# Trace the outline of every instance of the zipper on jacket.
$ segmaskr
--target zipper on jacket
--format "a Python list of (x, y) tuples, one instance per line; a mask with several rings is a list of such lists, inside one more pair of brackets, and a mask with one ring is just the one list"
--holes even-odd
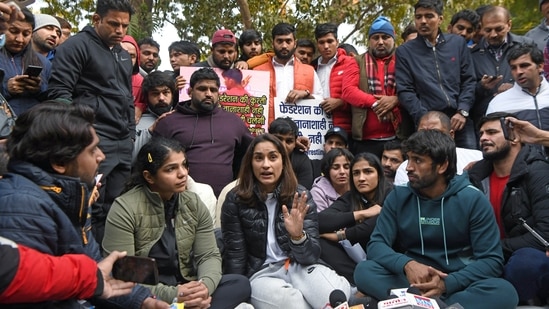
[[(82, 218), (84, 214), (84, 210), (88, 207), (89, 207), (85, 198), (85, 190), (83, 186), (81, 186), (81, 198), (79, 216), (79, 221), (82, 222)], [(85, 222), (87, 221), (87, 210), (86, 212), (86, 218), (84, 218), (84, 226), (81, 227), (83, 243), (86, 245), (88, 244), (88, 239), (86, 235), (86, 226)]]
[(43, 189), (43, 190), (47, 190), (52, 191), (58, 194), (62, 192), (62, 188), (57, 186), (41, 186), (39, 187)]
[(443, 87), (442, 82), (441, 74), (439, 65), (438, 58), (436, 52), (436, 47), (434, 46), (433, 45), (432, 50), (434, 55), (435, 61), (435, 65), (438, 77), (439, 86), (446, 99), (447, 105), (448, 107), (452, 107), (448, 96), (446, 92)]

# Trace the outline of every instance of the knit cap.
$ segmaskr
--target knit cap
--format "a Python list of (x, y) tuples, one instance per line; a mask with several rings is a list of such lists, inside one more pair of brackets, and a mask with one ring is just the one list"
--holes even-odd
[(383, 33), (389, 35), (394, 39), (395, 35), (395, 31), (393, 26), (390, 22), (388, 18), (384, 16), (380, 16), (376, 19), (375, 19), (370, 28), (368, 35), (368, 37), (370, 37), (374, 34), (379, 33)]
[(35, 26), (33, 31), (35, 31), (43, 27), (51, 25), (57, 27), (60, 31), (61, 27), (59, 21), (54, 17), (50, 15), (46, 14), (35, 14), (34, 16), (35, 22)]

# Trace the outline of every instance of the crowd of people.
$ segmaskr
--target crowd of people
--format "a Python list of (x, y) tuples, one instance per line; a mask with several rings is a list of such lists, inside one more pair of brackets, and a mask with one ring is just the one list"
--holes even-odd
[[(189, 309), (222, 308), (331, 308), (330, 293), (340, 290), (349, 303), (375, 309), (378, 302), (390, 298), (391, 289), (414, 287), (424, 296), (468, 308), (515, 308), (519, 305), (547, 305), (549, 301), (549, 249), (532, 233), (549, 240), (549, 87), (545, 73), (549, 72), (549, 0), (538, 1), (543, 22), (523, 36), (513, 34), (511, 14), (505, 7), (488, 5), (455, 13), (444, 32), (442, 0), (418, 0), (414, 7), (414, 22), (399, 32), (387, 17), (379, 16), (369, 27), (366, 53), (358, 54), (351, 44), (339, 44), (337, 24), (319, 22), (310, 38), (297, 38), (295, 26), (281, 21), (271, 29), (272, 47), (264, 47), (264, 35), (253, 28), (235, 32), (222, 28), (212, 34), (210, 54), (203, 55), (195, 42), (175, 41), (168, 48), (171, 71), (158, 70), (160, 45), (151, 38), (135, 39), (127, 34), (134, 9), (129, 0), (97, 0), (91, 24), (71, 36), (72, 26), (63, 19), (0, 2), (0, 28), (5, 40), (0, 42), (1, 95), (17, 118), (9, 134), (0, 137), (0, 303), (7, 308), (169, 308), (171, 303), (182, 303)], [(238, 96), (248, 92), (242, 70), (269, 71), (267, 133), (254, 136), (240, 117), (220, 106), (221, 81)], [(314, 99), (334, 123), (324, 133), (323, 158), (312, 161), (307, 154), (310, 141), (302, 136), (294, 119), (275, 116), (275, 97), (297, 105), (303, 100)], [(112, 264), (128, 255), (155, 259), (159, 280), (154, 284), (125, 282), (111, 276)], [(198, 67), (189, 77), (179, 73), (182, 67)], [(405, 42), (397, 47), (394, 41), (398, 31)], [(179, 99), (183, 88), (190, 99)]]

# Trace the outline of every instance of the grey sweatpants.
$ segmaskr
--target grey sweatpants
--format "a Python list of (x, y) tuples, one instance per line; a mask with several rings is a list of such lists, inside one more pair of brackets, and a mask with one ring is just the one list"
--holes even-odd
[(294, 262), (290, 264), (288, 271), (284, 267), (284, 262), (278, 262), (280, 263), (272, 264), (254, 274), (250, 279), (251, 287), (252, 291), (251, 296), (251, 302), (256, 309), (295, 308), (305, 309), (309, 308), (318, 309), (324, 308), (329, 302), (329, 295), (333, 290), (338, 289), (344, 292), (348, 299), (351, 293), (351, 288), (349, 282), (343, 277), (324, 265), (316, 264), (304, 266)]

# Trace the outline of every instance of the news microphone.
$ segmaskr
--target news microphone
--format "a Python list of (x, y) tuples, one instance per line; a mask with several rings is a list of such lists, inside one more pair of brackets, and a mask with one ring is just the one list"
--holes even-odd
[[(413, 286), (407, 289), (407, 293), (413, 294), (416, 295), (420, 295), (422, 294), (420, 290), (416, 287)], [(437, 304), (440, 308), (447, 308), (448, 306), (438, 297), (432, 297), (431, 299), (435, 300)]]
[(339, 309), (341, 305), (346, 305), (347, 307), (341, 307), (341, 309), (346, 308), (348, 308), (347, 300), (347, 298), (344, 292), (338, 289), (334, 290), (330, 293), (329, 298), (330, 306), (335, 309)]
[(365, 309), (365, 307), (363, 304), (359, 304), (350, 306), (348, 302), (347, 303), (347, 298), (344, 292), (338, 289), (336, 289), (330, 293), (329, 299), (330, 305), (333, 309)]
[(434, 299), (432, 299), (411, 293), (409, 292), (421, 292), (416, 288), (410, 291), (407, 289), (401, 289), (391, 290), (391, 294), (389, 299), (382, 301), (378, 302), (378, 309), (439, 309), (441, 308)]

